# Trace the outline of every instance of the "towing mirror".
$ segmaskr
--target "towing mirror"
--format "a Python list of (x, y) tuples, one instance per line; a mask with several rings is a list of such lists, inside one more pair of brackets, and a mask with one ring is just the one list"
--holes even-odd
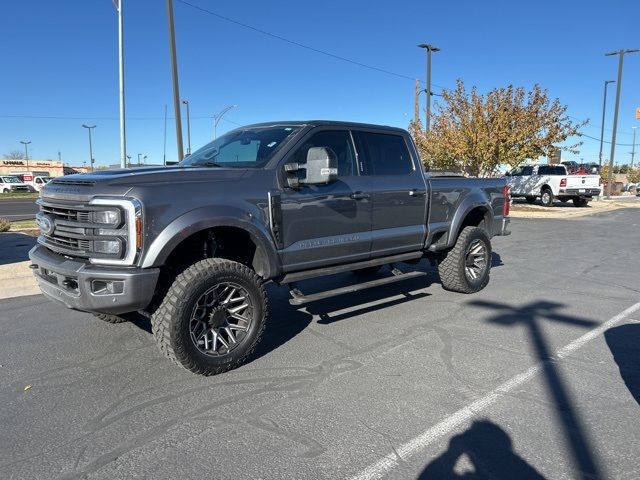
[(327, 147), (313, 147), (308, 150), (305, 168), (306, 172), (306, 176), (302, 183), (309, 185), (319, 185), (332, 183), (337, 180), (338, 169), (337, 168), (337, 157), (333, 150)]

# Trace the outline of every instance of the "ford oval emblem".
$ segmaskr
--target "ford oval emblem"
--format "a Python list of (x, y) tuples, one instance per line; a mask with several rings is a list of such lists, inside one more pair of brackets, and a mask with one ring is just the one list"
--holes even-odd
[(54, 222), (52, 218), (47, 215), (41, 215), (36, 217), (36, 224), (43, 234), (47, 235), (51, 235), (54, 230)]

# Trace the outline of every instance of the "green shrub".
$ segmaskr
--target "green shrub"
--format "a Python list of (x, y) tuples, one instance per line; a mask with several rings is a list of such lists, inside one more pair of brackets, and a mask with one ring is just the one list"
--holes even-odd
[(5, 232), (9, 231), (11, 226), (11, 222), (8, 220), (4, 218), (0, 218), (0, 232)]

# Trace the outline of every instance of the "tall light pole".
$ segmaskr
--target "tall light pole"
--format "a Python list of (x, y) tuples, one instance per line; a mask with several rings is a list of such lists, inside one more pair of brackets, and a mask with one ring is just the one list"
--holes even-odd
[(119, 95), (120, 145), (120, 162), (121, 168), (126, 168), (126, 145), (125, 122), (125, 96), (124, 73), (124, 52), (123, 29), (123, 0), (114, 0), (114, 3), (117, 9), (118, 15), (118, 45), (119, 67)]
[(25, 151), (25, 156), (26, 166), (27, 170), (29, 170), (29, 166), (28, 161), (29, 161), (28, 150), (28, 144), (30, 144), (32, 142), (30, 141), (29, 141), (24, 140), (19, 142), (24, 145)]
[(225, 113), (234, 108), (239, 107), (237, 106), (239, 105), (235, 104), (233, 105), (229, 105), (224, 108), (217, 114), (213, 116), (214, 126), (213, 137), (214, 141), (217, 137), (217, 125), (218, 123)]
[(630, 164), (631, 169), (633, 169), (634, 159), (635, 156), (636, 132), (637, 127), (635, 126), (632, 127), (633, 131), (633, 139), (632, 143), (631, 160), (631, 166)]
[(614, 112), (613, 130), (612, 134), (611, 149), (609, 162), (608, 185), (607, 199), (610, 199), (612, 183), (613, 168), (616, 142), (617, 124), (619, 109), (619, 105), (621, 92), (622, 76), (624, 55), (630, 53), (635, 53), (640, 51), (640, 49), (621, 49), (617, 51), (606, 53), (605, 56), (609, 56), (618, 55), (619, 57), (615, 107)]
[(599, 163), (600, 169), (602, 166), (602, 160), (603, 140), (605, 120), (606, 105), (607, 95), (607, 88), (609, 83), (615, 83), (615, 80), (605, 80), (604, 84), (603, 108), (602, 113), (601, 133), (600, 140), (599, 159)]
[(94, 159), (92, 153), (92, 139), (91, 130), (97, 126), (95, 125), (91, 125), (83, 124), (82, 127), (87, 129), (88, 130), (89, 138), (89, 145), (90, 159), (90, 163), (91, 171), (95, 170), (94, 169)]
[(127, 166), (127, 168), (130, 168), (131, 164), (131, 157), (132, 159), (131, 155), (127, 155), (126, 157), (128, 161)]
[(425, 132), (429, 132), (430, 128), (430, 114), (431, 108), (430, 104), (431, 100), (431, 56), (432, 52), (440, 51), (440, 49), (430, 44), (419, 44), (417, 47), (426, 49), (427, 55), (426, 76), (427, 74), (426, 99), (426, 111), (425, 128)]
[(187, 147), (187, 151), (186, 155), (190, 155), (191, 153), (190, 131), (190, 105), (188, 100), (182, 100), (182, 103), (186, 105), (187, 119), (187, 141), (188, 139)]
[(184, 156), (183, 147), (180, 101), (178, 78), (177, 61), (174, 24), (173, 5), (172, 0), (166, 0), (166, 4), (168, 20), (170, 54), (172, 73), (175, 118), (176, 126), (176, 136), (178, 157), (178, 161), (182, 160)]
[(140, 153), (138, 153), (137, 156), (137, 166), (140, 167), (141, 165), (141, 158), (142, 154)]

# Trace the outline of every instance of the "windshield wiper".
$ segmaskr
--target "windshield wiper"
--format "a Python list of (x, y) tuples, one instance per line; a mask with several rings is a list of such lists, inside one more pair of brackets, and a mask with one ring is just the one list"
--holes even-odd
[(208, 167), (217, 167), (224, 168), (224, 166), (218, 163), (212, 161), (208, 161), (202, 163), (192, 164), (192, 166), (197, 167), (203, 166)]

